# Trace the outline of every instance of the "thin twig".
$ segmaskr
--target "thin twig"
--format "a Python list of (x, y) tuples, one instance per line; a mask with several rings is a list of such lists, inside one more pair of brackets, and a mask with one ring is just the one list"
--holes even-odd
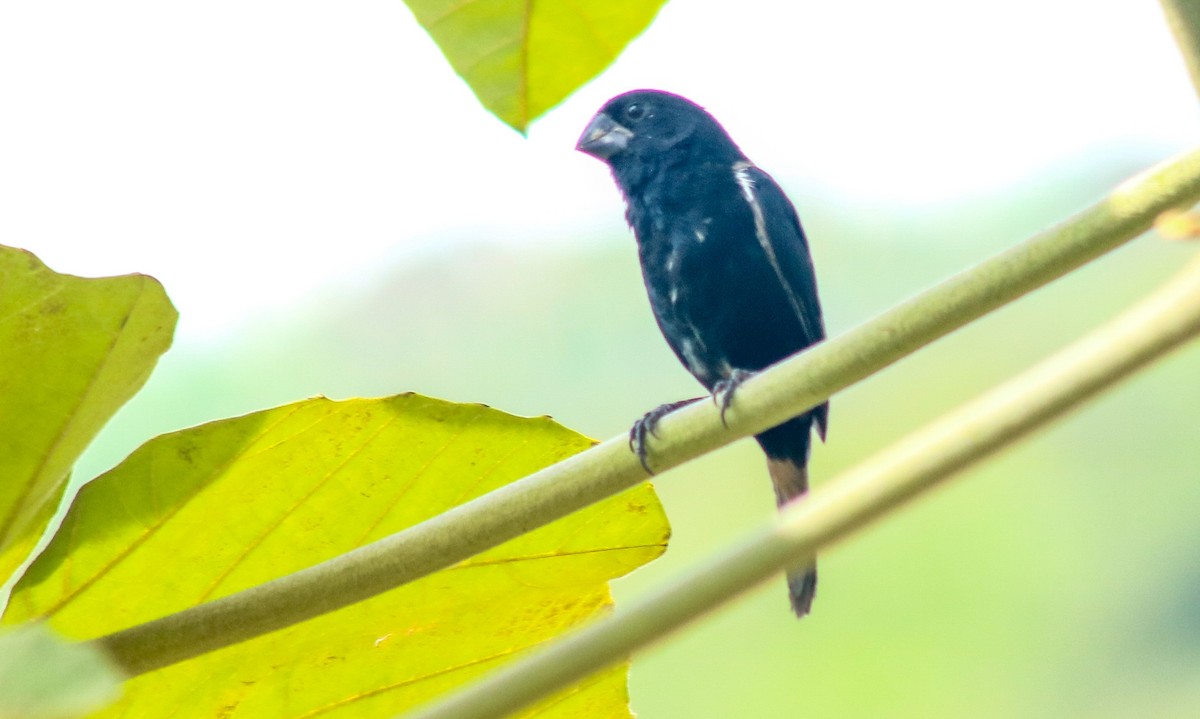
[[(1200, 201), (1200, 150), (1195, 150), (1123, 184), (1102, 202), (918, 296), (868, 322), (756, 376), (742, 385), (723, 425), (712, 402), (698, 402), (664, 418), (659, 427), (663, 439), (651, 444), (653, 466), (660, 471), (785, 421), (938, 338), (1117, 247), (1148, 229), (1161, 212)], [(647, 476), (623, 437), (618, 437), (406, 530), (300, 572), (96, 640), (129, 675), (137, 675), (274, 631), (371, 597), (444, 568), (639, 483)]]
[(1198, 257), (1175, 279), (1112, 322), (1025, 373), (925, 427), (784, 510), (773, 526), (738, 544), (668, 586), (522, 660), (481, 679), (432, 706), (411, 715), (411, 719), (485, 719), (505, 716), (645, 647), (790, 566), (809, 561), (815, 552), (901, 507), (905, 503), (1049, 422), (1200, 333), (1200, 261)]

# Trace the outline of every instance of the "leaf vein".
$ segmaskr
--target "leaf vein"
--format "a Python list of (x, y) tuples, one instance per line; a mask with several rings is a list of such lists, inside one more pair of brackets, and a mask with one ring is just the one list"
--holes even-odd
[(593, 554), (631, 550), (664, 548), (668, 546), (666, 542), (654, 542), (645, 544), (636, 544), (563, 551), (559, 550), (535, 554), (531, 554), (513, 557), (504, 557), (467, 560), (448, 568), (448, 570), (458, 570), (536, 560), (561, 558)]
[[(243, 549), (224, 571), (214, 578), (210, 585), (198, 598), (197, 603), (207, 601), (220, 585), (227, 578), (257, 549), (263, 545), (269, 537), (277, 531), (281, 525), (328, 483), (333, 478), (365, 450), (367, 446), (396, 421), (397, 417), (391, 417), (343, 459), (341, 463), (331, 469), (322, 477), (304, 494), (278, 515), (274, 521), (270, 523), (247, 545)], [(337, 414), (331, 413), (303, 430), (306, 431)], [(287, 439), (293, 440), (304, 432), (298, 432)], [(278, 447), (281, 443), (276, 443), (273, 447)]]
[[(42, 616), (47, 617), (53, 615), (78, 598), (94, 585), (104, 576), (130, 557), (139, 549), (178, 513), (193, 498), (203, 490), (206, 484), (201, 482), (194, 487), (190, 495), (181, 499), (174, 509), (160, 517), (153, 523), (146, 527), (143, 533), (109, 560), (97, 567), (95, 573), (72, 590), (64, 592), (57, 602), (47, 608)], [(253, 443), (249, 441), (246, 446), (212, 471), (210, 477), (217, 475), (244, 454)], [(262, 430), (257, 437), (261, 437), (300, 409), (298, 405), (290, 412)], [(68, 555), (68, 563), (75, 554), (71, 551)]]
[(502, 659), (527, 650), (530, 647), (526, 646), (513, 649), (459, 664), (359, 693), (317, 708), (296, 716), (294, 719), (309, 719), (335, 710), (358, 701), (374, 697), (387, 692), (405, 688), (414, 684), (459, 671)]

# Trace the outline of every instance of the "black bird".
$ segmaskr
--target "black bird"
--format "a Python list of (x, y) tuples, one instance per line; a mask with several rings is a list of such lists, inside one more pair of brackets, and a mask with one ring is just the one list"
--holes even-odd
[[(591, 121), (576, 148), (607, 163), (627, 205), (626, 218), (636, 237), (643, 276), (653, 313), (665, 338), (681, 362), (713, 396), (725, 411), (738, 384), (750, 375), (825, 338), (811, 255), (796, 211), (777, 183), (743, 154), (721, 125), (701, 107), (682, 97), (661, 91), (637, 90), (611, 99)], [(807, 491), (807, 464), (813, 427), (824, 439), (828, 413), (827, 402), (755, 437), (765, 452), (779, 507)], [(788, 574), (792, 608), (798, 617), (809, 613), (816, 585), (815, 565)], [(659, 419), (668, 412), (695, 399), (665, 405), (649, 413), (631, 429), (631, 443), (645, 465), (644, 441)]]

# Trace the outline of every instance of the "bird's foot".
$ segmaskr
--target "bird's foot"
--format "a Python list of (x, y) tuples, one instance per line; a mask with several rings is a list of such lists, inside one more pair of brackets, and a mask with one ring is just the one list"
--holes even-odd
[(663, 417), (679, 408), (695, 402), (702, 398), (694, 398), (685, 400), (664, 404), (648, 412), (634, 423), (629, 432), (629, 447), (637, 456), (641, 464), (648, 474), (654, 474), (647, 462), (647, 452), (646, 441), (649, 436), (658, 437), (655, 429), (658, 423)]
[(730, 376), (717, 382), (713, 387), (712, 394), (714, 402), (720, 409), (720, 418), (723, 425), (728, 426), (725, 417), (727, 411), (732, 403), (735, 390), (745, 381), (757, 373), (736, 368), (731, 371)]

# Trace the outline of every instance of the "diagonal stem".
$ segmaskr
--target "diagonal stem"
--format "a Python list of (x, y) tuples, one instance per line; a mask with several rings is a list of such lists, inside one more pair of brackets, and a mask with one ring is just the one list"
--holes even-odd
[[(657, 470), (665, 469), (781, 423), (819, 404), (832, 394), (876, 372), (950, 332), (1112, 250), (1147, 230), (1160, 213), (1200, 201), (1200, 150), (1194, 150), (1120, 185), (1110, 196), (1059, 225), (952, 278), (843, 335), (816, 346), (746, 381), (726, 414), (727, 428), (713, 403), (699, 402), (663, 418), (660, 427), (664, 439), (650, 443), (650, 459)], [(447, 567), (643, 481), (646, 473), (622, 436), (389, 537), (280, 579), (94, 640), (130, 675), (137, 675), (274, 631), (368, 598)]]
[(777, 521), (664, 588), (606, 619), (601, 619), (541, 651), (483, 678), (444, 700), (412, 715), (410, 719), (481, 719), (504, 716), (624, 658), (632, 652), (658, 640), (790, 566), (810, 561), (814, 552), (899, 509), (904, 504), (1032, 432), (1200, 333), (1200, 257), (1196, 258), (1179, 276), (1113, 321), (1021, 375), (930, 424), (783, 510)]

